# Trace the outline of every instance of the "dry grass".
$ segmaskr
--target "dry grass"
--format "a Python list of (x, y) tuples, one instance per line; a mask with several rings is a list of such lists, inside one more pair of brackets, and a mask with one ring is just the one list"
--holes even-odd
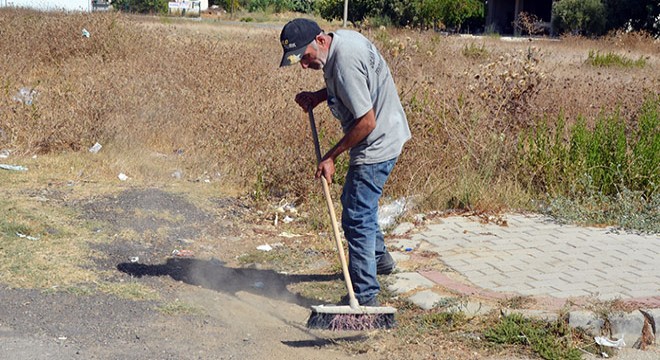
[[(242, 192), (256, 192), (263, 197), (287, 197), (294, 200), (317, 202), (317, 183), (311, 179), (314, 156), (306, 120), (292, 100), (298, 91), (323, 87), (321, 74), (296, 68), (277, 69), (280, 53), (277, 27), (229, 26), (206, 22), (186, 22), (111, 14), (49, 14), (2, 9), (0, 49), (4, 55), (0, 75), (3, 92), (0, 102), (0, 149), (12, 149), (12, 161), (27, 162), (32, 154), (54, 154), (81, 160), (81, 166), (70, 169), (68, 176), (76, 181), (115, 178), (120, 171), (137, 181), (171, 182), (177, 169), (183, 180), (212, 181)], [(413, 134), (386, 189), (386, 196), (417, 195), (422, 208), (439, 208), (461, 204), (474, 209), (495, 211), (505, 208), (522, 208), (533, 195), (518, 181), (513, 158), (519, 132), (541, 117), (552, 119), (563, 113), (570, 123), (580, 114), (592, 120), (599, 112), (619, 108), (624, 118), (633, 118), (647, 94), (656, 92), (660, 85), (658, 71), (658, 43), (642, 36), (620, 35), (600, 41), (569, 37), (560, 41), (509, 42), (496, 38), (477, 39), (440, 36), (431, 32), (368, 29), (363, 32), (377, 43), (389, 62), (409, 117)], [(626, 52), (628, 57), (647, 59), (644, 69), (595, 68), (585, 63), (590, 50), (605, 52)], [(338, 126), (325, 108), (317, 113), (325, 149), (340, 137)], [(36, 91), (30, 106), (13, 99), (22, 88)], [(105, 147), (94, 157), (85, 151), (97, 141)], [(464, 50), (479, 47), (481, 56), (467, 55)], [(90, 39), (80, 36), (83, 27), (91, 33)], [(61, 172), (54, 157), (53, 172)], [(326, 30), (334, 30), (335, 24), (325, 24)]]

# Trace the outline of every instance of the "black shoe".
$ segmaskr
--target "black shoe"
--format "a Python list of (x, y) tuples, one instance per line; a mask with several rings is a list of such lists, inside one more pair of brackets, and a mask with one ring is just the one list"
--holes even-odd
[(377, 274), (380, 275), (387, 275), (391, 274), (394, 270), (396, 266), (396, 262), (394, 260), (391, 256), (389, 252), (386, 251), (381, 257), (378, 262), (377, 265)]
[[(374, 297), (367, 301), (363, 303), (359, 303), (360, 306), (377, 307), (381, 306), (378, 300), (374, 295)], [(342, 306), (346, 306), (350, 305), (349, 295), (344, 295), (341, 299), (338, 305)]]

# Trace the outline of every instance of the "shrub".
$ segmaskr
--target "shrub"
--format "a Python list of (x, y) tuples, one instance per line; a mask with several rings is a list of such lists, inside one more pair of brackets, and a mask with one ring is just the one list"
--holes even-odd
[(560, 0), (554, 3), (552, 11), (554, 28), (561, 33), (568, 32), (573, 34), (592, 35), (600, 35), (604, 33), (606, 24), (606, 14), (605, 7), (600, 0)]

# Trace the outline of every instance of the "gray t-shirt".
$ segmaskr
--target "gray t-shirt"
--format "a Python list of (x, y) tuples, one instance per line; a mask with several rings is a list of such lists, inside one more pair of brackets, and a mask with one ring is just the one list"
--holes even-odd
[(328, 97), (328, 104), (334, 116), (340, 120), (344, 133), (348, 132), (357, 118), (363, 117), (373, 107), (376, 119), (376, 127), (365, 139), (350, 150), (350, 165), (379, 163), (399, 156), (405, 143), (411, 136), (407, 120), (388, 66), (376, 47), (366, 38), (358, 32), (347, 30), (339, 30), (330, 34), (333, 38), (327, 61), (323, 68)]

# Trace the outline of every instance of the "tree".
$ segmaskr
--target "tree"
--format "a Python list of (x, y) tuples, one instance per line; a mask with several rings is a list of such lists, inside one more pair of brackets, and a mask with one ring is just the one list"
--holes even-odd
[(463, 23), (470, 18), (479, 17), (483, 18), (484, 14), (484, 6), (482, 2), (478, 0), (442, 0), (441, 13), (441, 19), (445, 25), (449, 28), (455, 29), (457, 32), (461, 30)]
[(565, 32), (569, 32), (574, 34), (591, 35), (600, 35), (604, 33), (606, 29), (606, 9), (604, 4), (599, 0), (559, 0), (554, 3), (552, 11), (553, 25), (560, 33)]
[(660, 1), (656, 0), (605, 0), (606, 11), (607, 15), (607, 30), (622, 29), (629, 29), (637, 31), (646, 31), (656, 36), (660, 36)]
[(113, 0), (112, 4), (114, 8), (123, 11), (142, 13), (166, 13), (168, 8), (168, 0)]
[[(354, 23), (364, 20), (366, 18), (374, 16), (383, 16), (382, 10), (385, 8), (385, 0), (349, 0), (348, 16), (348, 20)], [(317, 3), (317, 8), (322, 18), (329, 20), (342, 19), (344, 14), (344, 0), (319, 0)]]

